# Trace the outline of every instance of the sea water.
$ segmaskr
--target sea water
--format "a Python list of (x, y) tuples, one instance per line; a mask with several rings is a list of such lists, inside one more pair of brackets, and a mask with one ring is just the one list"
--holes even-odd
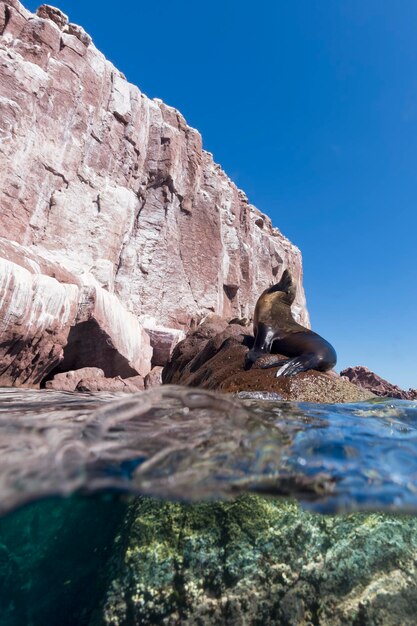
[(13, 626), (177, 624), (373, 624), (412, 624), (417, 581), (413, 568), (417, 551), (417, 403), (388, 399), (340, 405), (283, 402), (268, 394), (244, 399), (191, 388), (164, 386), (139, 394), (89, 394), (13, 389), (0, 389), (0, 626)]

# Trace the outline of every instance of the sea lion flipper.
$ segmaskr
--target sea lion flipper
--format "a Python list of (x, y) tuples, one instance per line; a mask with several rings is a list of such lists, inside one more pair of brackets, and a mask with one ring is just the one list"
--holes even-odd
[(318, 366), (319, 362), (315, 354), (306, 354), (291, 359), (285, 362), (276, 373), (276, 377), (285, 376), (283, 377), (288, 377), (310, 369), (314, 369)]
[(257, 366), (258, 369), (269, 369), (269, 368), (282, 366), (288, 363), (288, 359), (279, 359), (275, 360), (270, 360), (267, 362), (263, 363), (259, 363)]

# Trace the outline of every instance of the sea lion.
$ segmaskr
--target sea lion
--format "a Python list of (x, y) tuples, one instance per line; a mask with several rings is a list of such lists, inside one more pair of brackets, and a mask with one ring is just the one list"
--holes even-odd
[(245, 369), (249, 369), (256, 360), (262, 355), (273, 352), (288, 357), (286, 360), (278, 359), (274, 362), (269, 361), (263, 368), (279, 366), (276, 376), (290, 376), (311, 369), (322, 371), (330, 370), (336, 363), (336, 353), (332, 345), (316, 333), (295, 322), (291, 312), (291, 305), (295, 298), (296, 289), (289, 271), (285, 269), (279, 282), (265, 290), (261, 295), (256, 303), (254, 315), (254, 329), (255, 341), (253, 346), (246, 355), (245, 364)]

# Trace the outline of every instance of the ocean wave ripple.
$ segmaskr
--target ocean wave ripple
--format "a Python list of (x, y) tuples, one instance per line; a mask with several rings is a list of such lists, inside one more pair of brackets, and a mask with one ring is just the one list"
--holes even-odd
[(355, 404), (316, 404), (283, 402), (270, 395), (240, 398), (203, 390), (167, 385), (132, 395), (109, 393), (88, 394), (18, 389), (0, 389), (0, 514), (5, 514), (31, 501), (54, 495), (66, 496), (76, 492), (87, 493), (108, 490), (150, 495), (182, 501), (214, 500), (234, 497), (245, 492), (297, 498), (304, 507), (325, 513), (367, 510), (417, 512), (417, 402), (387, 399)]

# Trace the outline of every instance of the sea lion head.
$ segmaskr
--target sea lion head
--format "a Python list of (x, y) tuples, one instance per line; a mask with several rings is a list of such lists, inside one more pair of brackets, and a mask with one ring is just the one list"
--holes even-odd
[(279, 282), (265, 290), (260, 297), (257, 304), (265, 296), (272, 294), (276, 294), (276, 298), (278, 298), (284, 303), (290, 305), (292, 304), (295, 298), (296, 294), (296, 287), (290, 272), (287, 268), (283, 273)]

